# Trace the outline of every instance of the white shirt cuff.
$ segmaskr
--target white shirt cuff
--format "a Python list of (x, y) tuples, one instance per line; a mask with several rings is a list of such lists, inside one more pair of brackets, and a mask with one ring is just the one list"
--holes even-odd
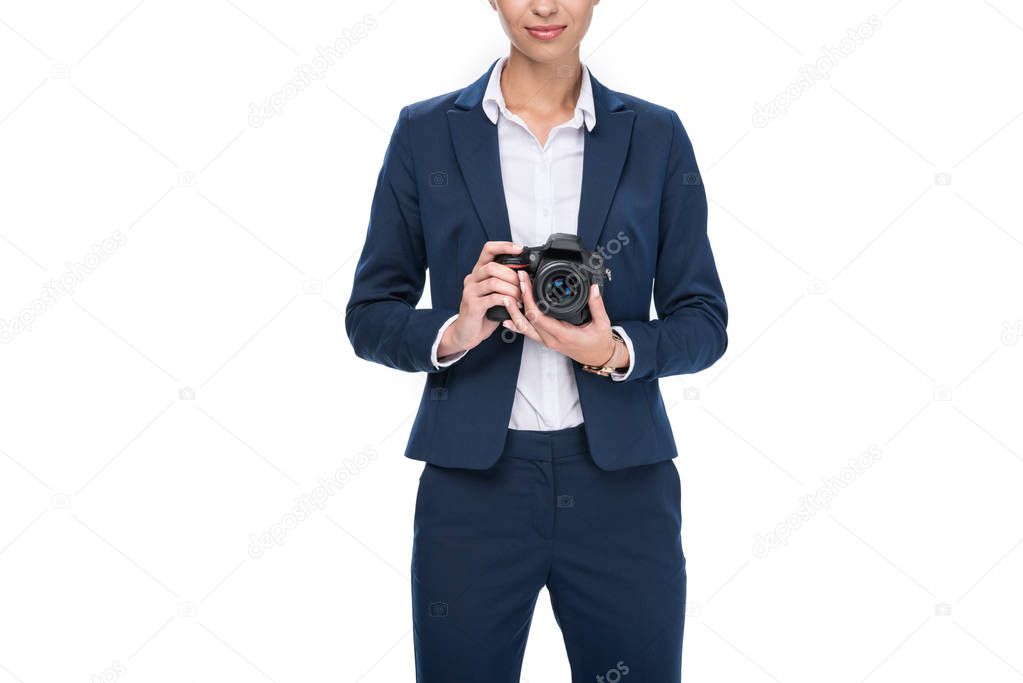
[(632, 372), (635, 365), (635, 353), (631, 339), (622, 327), (618, 326), (612, 326), (612, 330), (616, 331), (624, 341), (629, 352), (629, 365), (624, 373), (613, 372), (610, 377), (615, 381), (623, 381), (627, 379)]
[(434, 366), (438, 369), (445, 368), (453, 364), (462, 358), (467, 352), (467, 350), (462, 350), (456, 354), (452, 354), (446, 357), (443, 361), (439, 360), (437, 356), (439, 345), (446, 330), (458, 317), (457, 313), (446, 321), (440, 328), (431, 349), (431, 359)]

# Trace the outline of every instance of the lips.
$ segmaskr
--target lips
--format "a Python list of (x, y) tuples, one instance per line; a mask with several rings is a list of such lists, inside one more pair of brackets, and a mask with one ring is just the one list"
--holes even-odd
[(526, 31), (533, 37), (539, 40), (546, 41), (553, 40), (563, 33), (566, 27), (565, 25), (546, 25), (544, 26), (538, 26), (526, 27)]

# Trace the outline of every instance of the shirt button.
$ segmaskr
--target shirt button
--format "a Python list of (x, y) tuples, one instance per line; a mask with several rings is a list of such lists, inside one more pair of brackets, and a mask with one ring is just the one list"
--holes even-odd
[(542, 215), (546, 217), (547, 216), (549, 216), (550, 212), (550, 210), (546, 207), (542, 209)]

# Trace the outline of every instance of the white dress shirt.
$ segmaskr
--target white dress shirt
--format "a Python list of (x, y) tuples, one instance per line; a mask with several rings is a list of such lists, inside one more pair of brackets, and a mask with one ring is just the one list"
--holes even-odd
[[(588, 68), (582, 64), (582, 85), (573, 118), (551, 129), (545, 146), (541, 144), (521, 118), (507, 109), (500, 84), (500, 77), (507, 60), (506, 55), (493, 69), (482, 102), (483, 111), (497, 128), (503, 184), (513, 242), (526, 246), (542, 246), (551, 233), (577, 234), (584, 156), (585, 126), (590, 131), (597, 123)], [(523, 339), (522, 356), (509, 428), (547, 431), (581, 425), (583, 417), (571, 359), (528, 338)], [(456, 362), (465, 355), (465, 351), (438, 360), (437, 352), (444, 330), (458, 318), (455, 314), (440, 329), (432, 348), (432, 361), (437, 368), (444, 368)], [(615, 326), (629, 349), (630, 364), (625, 373), (613, 373), (612, 380), (623, 381), (634, 367), (634, 350), (630, 339), (622, 328)]]

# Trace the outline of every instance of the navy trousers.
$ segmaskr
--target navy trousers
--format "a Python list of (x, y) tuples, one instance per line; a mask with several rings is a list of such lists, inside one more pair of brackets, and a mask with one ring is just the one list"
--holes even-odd
[(672, 460), (613, 471), (600, 470), (592, 460), (581, 426), (552, 432), (509, 430), (505, 450), (493, 468), (474, 470), (424, 465), (416, 503), (412, 568), (414, 639), (418, 683), (517, 683), (537, 595), (546, 585), (571, 665), (573, 683), (677, 683), (680, 679), (686, 576), (681, 540), (680, 481)]

